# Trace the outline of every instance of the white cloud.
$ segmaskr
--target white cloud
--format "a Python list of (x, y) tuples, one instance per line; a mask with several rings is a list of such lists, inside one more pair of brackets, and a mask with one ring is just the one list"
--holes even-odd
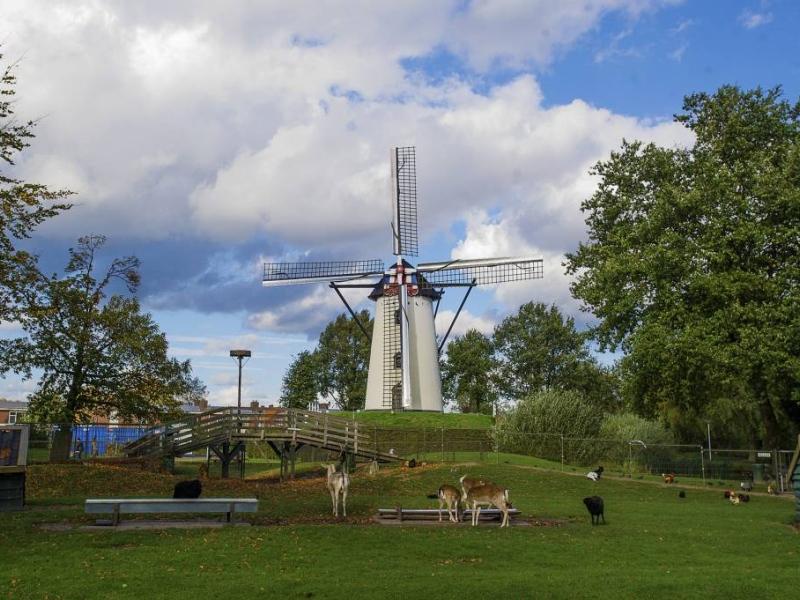
[[(494, 327), (497, 323), (493, 315), (474, 315), (470, 311), (465, 309), (460, 314), (454, 325), (449, 337), (448, 342), (457, 337), (462, 336), (469, 330), (474, 329), (487, 335), (491, 334)], [(446, 333), (455, 315), (455, 311), (449, 310), (440, 310), (436, 317), (435, 323), (437, 334), (441, 337)]]
[[(43, 117), (33, 146), (19, 166), (26, 176), (80, 191), (77, 207), (42, 229), (49, 237), (71, 237), (91, 230), (140, 240), (196, 238), (241, 243), (256, 235), (307, 250), (369, 258), (388, 254), (388, 147), (417, 144), (422, 240), (452, 231), (454, 223), (467, 218), (469, 231), (453, 253), (491, 255), (535, 250), (547, 258), (545, 282), (498, 288), (496, 299), (511, 303), (531, 294), (564, 298), (565, 284), (552, 274), (557, 257), (580, 241), (584, 228), (578, 206), (594, 187), (587, 169), (628, 136), (670, 145), (687, 141), (684, 129), (673, 124), (643, 122), (577, 101), (546, 107), (534, 76), (523, 76), (482, 96), (458, 78), (434, 85), (408, 75), (399, 62), (446, 47), (481, 72), (497, 64), (542, 67), (615, 10), (628, 17), (629, 28), (640, 13), (670, 3), (659, 0), (538, 1), (365, 3), (361, 6), (331, 2), (295, 3), (135, 2), (9, 0), (4, 4), (5, 54), (24, 57), (18, 69), (21, 116)], [(324, 288), (311, 288), (302, 300), (251, 314), (248, 323), (258, 330), (307, 332), (343, 310), (336, 296)], [(182, 291), (196, 295), (203, 286), (241, 284), (258, 278), (255, 264), (222, 257)], [(184, 296), (153, 297), (155, 307)], [(186, 347), (201, 357), (212, 348)], [(207, 283), (212, 271), (220, 276)]]
[(753, 29), (770, 23), (773, 19), (772, 13), (768, 12), (755, 12), (748, 10), (744, 10), (739, 17), (739, 22), (747, 29)]

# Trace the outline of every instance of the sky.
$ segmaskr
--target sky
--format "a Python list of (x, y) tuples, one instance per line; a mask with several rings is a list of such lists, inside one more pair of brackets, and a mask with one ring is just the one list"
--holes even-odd
[[(472, 327), (487, 332), (526, 301), (554, 304), (585, 328), (592, 319), (571, 296), (562, 261), (586, 236), (580, 205), (596, 187), (589, 169), (629, 138), (676, 148), (692, 144), (691, 133), (672, 121), (687, 93), (712, 92), (721, 85), (782, 87), (789, 100), (800, 98), (800, 3), (793, 0), (523, 0), (220, 2), (213, 1), (3, 0), (0, 36), (5, 63), (16, 62), (18, 116), (37, 120), (36, 138), (10, 173), (27, 180), (75, 192), (73, 209), (43, 225), (29, 243), (48, 272), (62, 269), (74, 240), (88, 233), (108, 235), (105, 258), (135, 254), (142, 262), (141, 302), (168, 335), (172, 356), (192, 361), (196, 373), (207, 383), (211, 404), (236, 404), (237, 369), (228, 349), (249, 347), (254, 353), (243, 372), (243, 400), (277, 404), (282, 376), (296, 354), (313, 347), (320, 330), (345, 307), (325, 285), (261, 288), (263, 262), (304, 260), (391, 259), (388, 150), (393, 146), (416, 146), (421, 261), (533, 254), (544, 259), (544, 279), (484, 288), (472, 294), (453, 331), (457, 335)], [(0, 378), (0, 397), (24, 399), (36, 382)], [(457, 292), (447, 292), (436, 321), (439, 332), (445, 331), (461, 299)], [(347, 298), (356, 308), (374, 308), (370, 301), (354, 290)], [(0, 335), (19, 335), (13, 323), (1, 323)]]

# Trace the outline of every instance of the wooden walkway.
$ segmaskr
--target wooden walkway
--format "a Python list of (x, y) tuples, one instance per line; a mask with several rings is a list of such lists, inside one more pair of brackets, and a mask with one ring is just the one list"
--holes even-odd
[(402, 458), (381, 448), (366, 429), (359, 430), (358, 422), (331, 416), (327, 414), (296, 409), (276, 408), (246, 408), (226, 407), (208, 411), (152, 427), (140, 438), (128, 444), (123, 450), (128, 457), (158, 456), (174, 458), (199, 449), (210, 448), (225, 462), (229, 462), (232, 454), (242, 448), (246, 442), (266, 442), (283, 458), (289, 454), (293, 463), (294, 454), (300, 447), (309, 446), (360, 458), (382, 462), (398, 461)]

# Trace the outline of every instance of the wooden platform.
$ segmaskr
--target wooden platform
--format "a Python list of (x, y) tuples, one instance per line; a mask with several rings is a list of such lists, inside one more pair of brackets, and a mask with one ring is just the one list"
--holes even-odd
[[(378, 445), (377, 440), (357, 422), (316, 412), (297, 409), (277, 408), (258, 409), (228, 407), (215, 409), (150, 428), (138, 439), (124, 447), (124, 452), (129, 457), (152, 456), (177, 457), (208, 446), (219, 455), (223, 447), (235, 449), (248, 441), (259, 441), (268, 443), (281, 455), (292, 453), (304, 446), (311, 446), (332, 452), (346, 453), (359, 458), (384, 462), (398, 461), (403, 459)], [(222, 460), (230, 460), (226, 453)]]

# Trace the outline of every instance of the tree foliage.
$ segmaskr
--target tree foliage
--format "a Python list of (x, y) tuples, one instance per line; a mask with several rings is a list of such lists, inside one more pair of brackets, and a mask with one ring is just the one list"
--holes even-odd
[(496, 363), (491, 339), (476, 330), (471, 329), (462, 336), (451, 341), (447, 347), (446, 359), (442, 362), (442, 385), (444, 398), (454, 402), (462, 412), (469, 413), (492, 413), (492, 408), (497, 399), (494, 382)]
[(700, 424), (710, 418), (731, 437), (762, 438), (771, 447), (785, 441), (800, 421), (800, 105), (784, 101), (780, 89), (746, 91), (727, 85), (713, 94), (688, 95), (676, 120), (694, 132), (695, 142), (689, 149), (666, 148), (629, 141), (593, 169), (601, 181), (594, 195), (582, 204), (590, 239), (567, 257), (567, 271), (577, 276), (571, 290), (600, 320), (596, 336), (603, 348), (624, 348), (625, 398), (643, 415), (662, 416), (684, 435), (699, 434)]
[(15, 77), (13, 71), (14, 64), (3, 68), (0, 80), (0, 238), (0, 321), (15, 319), (19, 309), (20, 291), (26, 289), (36, 278), (36, 261), (34, 256), (16, 246), (20, 241), (29, 237), (34, 229), (44, 221), (69, 208), (69, 204), (63, 202), (70, 192), (49, 190), (45, 185), (25, 182), (7, 173), (7, 169), (13, 167), (16, 156), (26, 148), (33, 137), (33, 121), (19, 122), (14, 114)]
[(609, 409), (615, 405), (615, 379), (612, 373), (599, 367), (587, 348), (587, 334), (577, 331), (573, 318), (563, 316), (555, 305), (549, 307), (542, 303), (530, 302), (521, 306), (517, 314), (507, 317), (494, 329), (493, 342), (499, 361), (498, 387), (506, 397), (514, 399), (521, 398), (542, 390), (571, 390), (581, 392), (589, 403)]
[(319, 387), (319, 362), (316, 354), (308, 351), (302, 351), (295, 358), (283, 378), (280, 404), (285, 407), (307, 409), (311, 403), (317, 399)]
[[(318, 391), (325, 396), (330, 396), (340, 410), (360, 410), (365, 406), (370, 348), (370, 343), (356, 323), (346, 315), (341, 314), (325, 328), (320, 335), (315, 357), (319, 369)], [(368, 311), (364, 310), (357, 314), (360, 321), (370, 332), (373, 321)]]
[[(39, 275), (36, 284), (24, 292), (20, 323), (27, 337), (0, 341), (0, 372), (11, 370), (28, 378), (38, 374), (39, 384), (30, 401), (30, 412), (41, 420), (70, 424), (85, 421), (96, 415), (115, 415), (121, 419), (154, 420), (174, 412), (180, 401), (204, 394), (205, 387), (192, 376), (190, 363), (169, 358), (167, 340), (149, 314), (142, 313), (135, 297), (107, 293), (112, 283), (120, 283), (132, 294), (139, 284), (138, 260), (133, 257), (115, 259), (98, 278), (97, 252), (106, 240), (101, 236), (81, 237), (76, 248), (70, 249), (70, 258), (63, 277)], [(54, 458), (64, 459), (69, 448), (70, 428), (64, 427), (60, 438), (53, 448)]]

